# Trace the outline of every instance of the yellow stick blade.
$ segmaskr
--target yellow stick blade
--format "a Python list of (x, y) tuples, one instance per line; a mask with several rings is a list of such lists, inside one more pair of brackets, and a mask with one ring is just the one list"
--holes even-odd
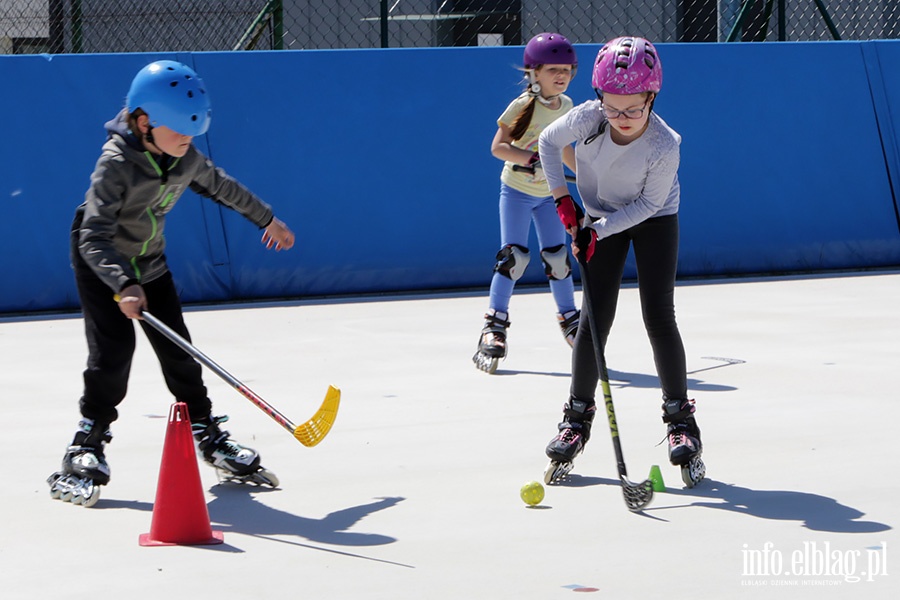
[(340, 390), (330, 385), (321, 406), (312, 418), (295, 428), (293, 432), (294, 437), (307, 447), (313, 447), (322, 441), (330, 430), (336, 418), (340, 402), (341, 394)]

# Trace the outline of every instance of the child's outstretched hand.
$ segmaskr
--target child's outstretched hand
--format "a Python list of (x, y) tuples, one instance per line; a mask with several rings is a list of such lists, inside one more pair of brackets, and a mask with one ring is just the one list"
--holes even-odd
[(283, 222), (276, 218), (273, 218), (270, 224), (266, 227), (261, 240), (269, 250), (274, 246), (276, 251), (287, 250), (293, 247), (295, 239), (293, 232)]

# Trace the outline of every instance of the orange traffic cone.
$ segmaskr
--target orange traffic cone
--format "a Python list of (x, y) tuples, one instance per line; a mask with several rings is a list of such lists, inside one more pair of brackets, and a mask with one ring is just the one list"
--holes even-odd
[(219, 544), (223, 542), (223, 532), (212, 530), (199, 474), (187, 405), (181, 401), (171, 405), (164, 445), (150, 532), (139, 536), (140, 546), (201, 545)]

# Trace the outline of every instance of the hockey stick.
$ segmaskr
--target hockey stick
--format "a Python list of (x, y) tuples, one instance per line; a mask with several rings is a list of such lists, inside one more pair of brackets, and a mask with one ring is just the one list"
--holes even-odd
[(306, 422), (297, 426), (246, 386), (152, 314), (145, 310), (141, 313), (144, 320), (200, 363), (210, 369), (284, 428), (291, 432), (296, 439), (305, 446), (312, 447), (321, 442), (330, 430), (336, 418), (340, 401), (340, 390), (330, 385), (322, 404), (313, 416)]
[[(513, 171), (525, 173), (534, 175), (535, 171), (535, 167), (531, 165), (531, 167), (515, 164), (514, 163), (512, 167)], [(566, 175), (565, 178), (567, 183), (576, 183), (576, 177), (571, 175)], [(536, 163), (536, 166), (540, 166), (540, 163)]]
[(578, 252), (578, 259), (582, 281), (582, 291), (590, 325), (590, 329), (607, 413), (609, 426), (625, 503), (628, 509), (633, 512), (639, 512), (650, 503), (653, 497), (653, 487), (652, 482), (649, 478), (641, 483), (633, 483), (628, 478), (621, 445), (611, 392), (607, 367), (604, 353), (598, 332), (598, 326), (594, 316), (592, 300), (590, 294), (588, 276), (589, 267), (584, 256), (584, 252)]

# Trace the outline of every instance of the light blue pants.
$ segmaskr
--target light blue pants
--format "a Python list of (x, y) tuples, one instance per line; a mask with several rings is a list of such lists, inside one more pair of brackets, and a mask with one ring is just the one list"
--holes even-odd
[[(521, 192), (501, 183), (499, 207), (501, 248), (513, 243), (528, 248), (530, 228), (533, 220), (540, 249), (550, 248), (567, 243), (566, 234), (559, 219), (552, 196), (537, 197)], [(490, 291), (490, 307), (498, 311), (507, 312), (515, 284), (510, 278), (495, 272), (492, 279)], [(575, 310), (573, 280), (571, 273), (564, 280), (549, 279), (550, 287), (559, 312), (564, 313)], [(540, 256), (531, 256), (530, 268), (543, 268)]]

